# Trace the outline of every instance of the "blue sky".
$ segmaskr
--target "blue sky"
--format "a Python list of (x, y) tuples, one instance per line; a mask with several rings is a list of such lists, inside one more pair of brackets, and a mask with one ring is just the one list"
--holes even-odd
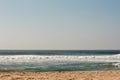
[(0, 49), (120, 49), (120, 19), (120, 0), (0, 0)]

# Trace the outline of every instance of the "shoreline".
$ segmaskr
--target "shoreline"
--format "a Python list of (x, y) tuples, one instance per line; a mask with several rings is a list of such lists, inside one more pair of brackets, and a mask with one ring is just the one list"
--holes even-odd
[(120, 80), (120, 70), (102, 70), (100, 71), (62, 71), (46, 72), (0, 72), (0, 80)]

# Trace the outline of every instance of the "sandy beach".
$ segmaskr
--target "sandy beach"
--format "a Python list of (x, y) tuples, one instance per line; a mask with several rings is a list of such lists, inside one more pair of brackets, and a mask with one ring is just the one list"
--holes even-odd
[(0, 80), (120, 80), (120, 71), (118, 70), (114, 71), (86, 71), (70, 72), (0, 72)]

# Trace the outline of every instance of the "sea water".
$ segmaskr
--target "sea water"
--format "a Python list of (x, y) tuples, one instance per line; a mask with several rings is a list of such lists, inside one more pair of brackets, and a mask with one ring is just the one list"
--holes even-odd
[(120, 68), (120, 50), (0, 50), (0, 70), (3, 71), (83, 71), (100, 70), (119, 70)]

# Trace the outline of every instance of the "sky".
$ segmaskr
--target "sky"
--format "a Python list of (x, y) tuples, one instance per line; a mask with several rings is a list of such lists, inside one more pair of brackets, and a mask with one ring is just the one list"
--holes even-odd
[(62, 50), (60, 49), (69, 50), (83, 50), (99, 49), (97, 50), (106, 49), (113, 49), (117, 50), (120, 49), (120, 0), (0, 0), (0, 49), (35, 49), (44, 50), (42, 49), (49, 50)]

